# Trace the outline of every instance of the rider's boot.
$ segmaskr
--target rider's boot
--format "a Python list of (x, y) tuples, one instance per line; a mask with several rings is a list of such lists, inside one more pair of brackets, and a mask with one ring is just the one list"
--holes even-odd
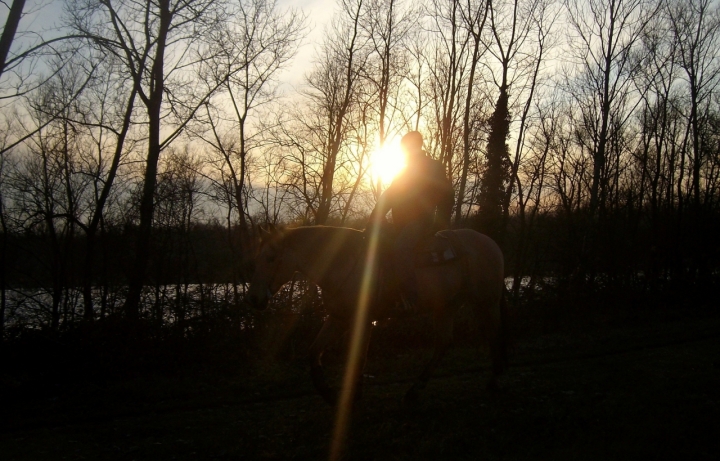
[(403, 305), (403, 310), (407, 313), (418, 311), (417, 310), (419, 303), (419, 297), (414, 274), (410, 273), (411, 274), (403, 274), (400, 283), (400, 288)]

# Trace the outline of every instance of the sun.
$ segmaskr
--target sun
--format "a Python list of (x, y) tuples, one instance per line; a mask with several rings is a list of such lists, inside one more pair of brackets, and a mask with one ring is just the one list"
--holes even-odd
[(371, 171), (372, 175), (375, 180), (380, 179), (383, 184), (388, 184), (406, 167), (406, 160), (400, 146), (400, 138), (394, 138), (386, 141), (385, 145), (381, 148), (376, 149), (371, 158)]

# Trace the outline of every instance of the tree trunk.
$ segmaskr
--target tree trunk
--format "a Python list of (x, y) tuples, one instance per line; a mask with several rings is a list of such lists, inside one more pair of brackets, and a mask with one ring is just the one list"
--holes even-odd
[(97, 233), (104, 211), (104, 207), (115, 179), (118, 170), (126, 136), (130, 127), (135, 98), (137, 94), (137, 88), (135, 85), (129, 97), (126, 109), (124, 116), (122, 128), (118, 135), (117, 141), (110, 168), (107, 177), (103, 183), (103, 187), (96, 203), (92, 218), (86, 229), (86, 241), (85, 262), (82, 275), (84, 308), (83, 319), (86, 321), (92, 321), (94, 317), (94, 310), (92, 296), (92, 289), (95, 259), (95, 245)]
[(2, 194), (0, 194), (0, 232), (2, 232), (0, 243), (0, 345), (3, 341), (5, 321), (6, 303), (6, 258), (8, 245), (7, 242), (8, 240), (7, 229), (3, 199)]
[(464, 198), (467, 185), (467, 179), (470, 163), (470, 122), (473, 91), (476, 70), (480, 55), (481, 35), (487, 17), (488, 9), (486, 7), (481, 24), (476, 32), (472, 24), (467, 25), (472, 28), (473, 42), (473, 51), (469, 76), (467, 85), (468, 86), (465, 103), (463, 122), (463, 154), (461, 174), (459, 180), (459, 187), (457, 197), (455, 204), (455, 225), (458, 226), (462, 218), (462, 207), (464, 203)]
[(140, 308), (140, 300), (148, 262), (154, 209), (154, 197), (157, 180), (158, 163), (160, 155), (160, 136), (161, 112), (164, 84), (164, 56), (168, 32), (172, 16), (170, 9), (169, 0), (160, 0), (160, 23), (157, 42), (157, 47), (152, 69), (151, 86), (151, 92), (146, 103), (148, 111), (148, 151), (140, 209), (140, 222), (137, 232), (135, 252), (135, 260), (132, 273), (129, 280), (128, 295), (124, 308), (126, 317), (131, 320), (139, 320)]
[(13, 0), (4, 29), (0, 38), (0, 77), (3, 75), (7, 58), (23, 12), (25, 0)]

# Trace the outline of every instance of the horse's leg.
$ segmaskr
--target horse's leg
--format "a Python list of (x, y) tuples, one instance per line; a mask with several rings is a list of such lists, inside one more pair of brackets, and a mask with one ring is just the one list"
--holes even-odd
[(367, 360), (367, 356), (372, 330), (372, 325), (368, 323), (365, 327), (361, 341), (362, 341), (358, 350), (359, 355), (357, 363), (354, 400), (360, 400), (362, 396), (363, 380), (364, 382), (363, 374)]
[(490, 328), (488, 337), (492, 364), (492, 372), (491, 377), (488, 383), (488, 388), (495, 391), (498, 387), (497, 378), (505, 371), (508, 365), (507, 350), (507, 335), (506, 302), (503, 295), (497, 304), (491, 317)]
[(453, 317), (448, 312), (444, 312), (436, 316), (435, 321), (435, 334), (433, 355), (411, 388), (407, 392), (405, 397), (406, 401), (413, 402), (417, 400), (420, 390), (424, 389), (433, 372), (447, 351), (452, 341), (453, 333)]
[(327, 348), (342, 332), (344, 328), (344, 324), (333, 316), (329, 316), (312, 344), (309, 351), (310, 367), (310, 372), (313, 383), (319, 394), (330, 404), (334, 405), (337, 399), (337, 393), (328, 386), (325, 379), (322, 364), (322, 355)]
[(478, 284), (479, 288), (470, 301), (474, 307), (480, 331), (480, 336), (486, 340), (489, 348), (491, 363), (491, 374), (487, 386), (489, 390), (496, 390), (498, 386), (497, 378), (507, 369), (507, 326), (505, 316), (506, 305), (502, 292), (502, 288)]

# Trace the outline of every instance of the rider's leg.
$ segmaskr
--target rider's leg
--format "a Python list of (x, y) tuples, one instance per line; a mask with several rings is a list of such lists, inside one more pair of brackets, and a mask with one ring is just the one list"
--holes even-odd
[(319, 394), (330, 404), (334, 406), (337, 396), (335, 390), (331, 389), (325, 381), (322, 364), (322, 358), (323, 354), (329, 345), (335, 341), (345, 330), (346, 326), (343, 321), (330, 315), (325, 321), (320, 331), (311, 346), (309, 351), (310, 367), (310, 372), (313, 383)]
[(416, 222), (406, 226), (401, 230), (396, 239), (394, 247), (394, 270), (399, 283), (400, 289), (406, 302), (412, 306), (417, 306), (419, 298), (415, 273), (415, 251), (418, 243), (425, 234), (425, 223)]

